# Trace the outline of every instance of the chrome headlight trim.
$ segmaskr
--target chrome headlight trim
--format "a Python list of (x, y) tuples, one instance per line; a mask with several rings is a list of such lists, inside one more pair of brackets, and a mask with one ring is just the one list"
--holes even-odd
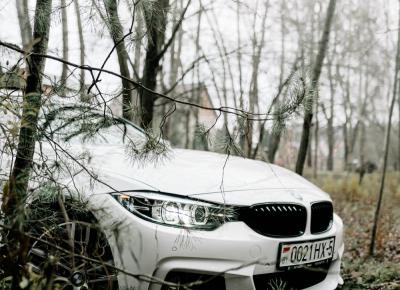
[(209, 230), (215, 229), (225, 222), (236, 219), (235, 209), (231, 206), (218, 204), (173, 194), (149, 191), (126, 191), (111, 193), (115, 200), (131, 213), (143, 219), (151, 222), (168, 226), (190, 229)]

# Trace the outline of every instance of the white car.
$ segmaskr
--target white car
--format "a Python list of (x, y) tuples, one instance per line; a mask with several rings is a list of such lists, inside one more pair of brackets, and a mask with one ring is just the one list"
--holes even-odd
[[(43, 129), (59, 142), (42, 145), (42, 151), (56, 148), (57, 154), (47, 153), (49, 159), (64, 154), (83, 157), (76, 160), (74, 177), (62, 179), (65, 185), (83, 194), (91, 212), (102, 228), (103, 244), (101, 250), (90, 248), (91, 232), (79, 223), (71, 222), (75, 244), (75, 261), (59, 258), (55, 271), (56, 281), (63, 281), (65, 289), (117, 289), (158, 290), (187, 289), (231, 290), (292, 289), (326, 290), (334, 289), (343, 282), (339, 272), (344, 249), (342, 220), (333, 211), (332, 202), (329, 195), (300, 176), (284, 168), (263, 162), (232, 156), (191, 150), (169, 149), (167, 156), (153, 162), (151, 154), (143, 158), (135, 156), (135, 142), (146, 140), (146, 134), (130, 122), (95, 111), (89, 110), (80, 117), (71, 109), (66, 108), (49, 113)], [(32, 268), (43, 272), (44, 262), (52, 252), (51, 247), (38, 241), (33, 244), (30, 252)], [(103, 272), (91, 259), (101, 257), (106, 262)], [(84, 128), (96, 129), (96, 135), (86, 133)]]

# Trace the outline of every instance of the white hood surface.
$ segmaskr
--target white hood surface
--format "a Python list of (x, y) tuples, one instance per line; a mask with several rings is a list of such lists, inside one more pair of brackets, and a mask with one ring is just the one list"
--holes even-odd
[[(290, 201), (297, 202), (301, 200), (329, 200), (328, 195), (300, 176), (291, 171), (278, 166), (259, 161), (252, 160), (239, 157), (201, 151), (176, 149), (170, 151), (168, 156), (157, 162), (140, 163), (131, 161), (121, 148), (117, 148), (113, 146), (97, 146), (93, 148), (86, 148), (90, 153), (92, 157), (90, 165), (99, 174), (99, 178), (117, 191), (134, 190), (151, 190), (188, 196), (210, 201), (244, 205), (269, 201)], [(111, 192), (110, 188), (97, 188), (95, 192)]]

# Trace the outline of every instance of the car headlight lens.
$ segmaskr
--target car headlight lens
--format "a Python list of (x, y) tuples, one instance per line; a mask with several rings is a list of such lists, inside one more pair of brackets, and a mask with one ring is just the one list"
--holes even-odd
[(115, 193), (111, 195), (124, 207), (132, 213), (147, 220), (167, 225), (188, 228), (192, 228), (208, 230), (215, 229), (226, 221), (235, 219), (235, 213), (233, 208), (229, 206), (218, 205), (202, 201), (182, 197), (178, 197), (174, 195), (151, 192), (126, 192), (122, 193)]

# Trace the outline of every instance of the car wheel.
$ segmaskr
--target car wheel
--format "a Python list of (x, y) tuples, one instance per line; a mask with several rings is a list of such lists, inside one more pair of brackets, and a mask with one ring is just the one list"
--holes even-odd
[(29, 231), (35, 233), (35, 237), (32, 242), (28, 254), (28, 265), (33, 273), (37, 274), (46, 284), (46, 289), (83, 290), (97, 289), (104, 290), (113, 289), (118, 289), (117, 272), (113, 266), (114, 265), (112, 253), (105, 234), (93, 222), (93, 218), (82, 218), (82, 213), (79, 220), (74, 219), (67, 222), (61, 222), (60, 214), (57, 215), (60, 222), (50, 227), (43, 227), (43, 224), (32, 227)]

